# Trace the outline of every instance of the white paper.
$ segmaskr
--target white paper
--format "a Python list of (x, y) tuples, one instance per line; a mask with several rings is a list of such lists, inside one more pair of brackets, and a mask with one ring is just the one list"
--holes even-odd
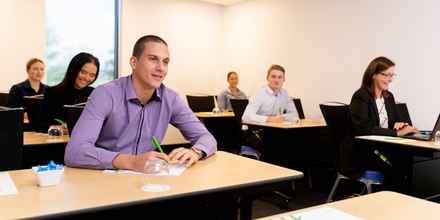
[[(164, 171), (154, 174), (149, 174), (147, 175), (158, 176), (180, 176), (186, 169), (185, 165), (175, 164), (169, 164), (168, 167), (168, 172)], [(103, 173), (116, 173), (125, 174), (140, 175), (144, 175), (144, 173), (128, 170), (104, 170)]]
[(341, 211), (337, 209), (329, 207), (321, 207), (323, 208), (319, 208), (312, 210), (303, 212), (295, 214), (290, 214), (278, 218), (275, 220), (330, 220), (362, 220), (362, 219)]
[(398, 137), (382, 136), (373, 136), (373, 139), (377, 140), (388, 141), (398, 143), (406, 143), (413, 142), (416, 140), (403, 138)]
[(18, 191), (15, 185), (8, 172), (0, 172), (0, 196), (3, 195), (14, 195), (18, 194)]

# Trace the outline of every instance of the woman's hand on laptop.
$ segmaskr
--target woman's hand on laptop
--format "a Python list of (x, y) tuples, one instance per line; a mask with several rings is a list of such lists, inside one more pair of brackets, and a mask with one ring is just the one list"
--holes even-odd
[(415, 133), (418, 132), (418, 129), (412, 126), (407, 125), (407, 126), (402, 127), (401, 129), (397, 130), (397, 136), (403, 136), (411, 133)]
[(393, 129), (395, 130), (399, 130), (403, 128), (404, 127), (409, 126), (409, 124), (405, 122), (396, 122), (394, 125)]

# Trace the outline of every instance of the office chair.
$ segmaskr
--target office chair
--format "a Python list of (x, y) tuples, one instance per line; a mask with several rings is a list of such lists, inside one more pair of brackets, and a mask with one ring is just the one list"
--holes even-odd
[(71, 135), (72, 132), (76, 123), (78, 120), (85, 106), (83, 105), (65, 105), (63, 106), (66, 111), (66, 121), (69, 135)]
[(198, 96), (186, 95), (186, 96), (188, 103), (189, 106), (193, 112), (209, 112), (213, 111), (214, 107), (215, 107), (214, 96)]
[(0, 156), (0, 171), (20, 169), (22, 168), (23, 141), (23, 108), (14, 108), (0, 107), (0, 121), (3, 123), (0, 123), (0, 147), (1, 151)]
[(0, 93), (0, 106), (8, 106), (8, 98), (9, 94), (7, 93)]
[(412, 126), (412, 122), (410, 116), (406, 103), (397, 103), (396, 106), (398, 113), (401, 117), (403, 121), (408, 123), (408, 124)]
[(28, 129), (32, 131), (41, 131), (42, 113), (44, 102), (44, 97), (37, 97), (39, 98), (31, 97), (24, 97), (24, 111), (27, 112), (29, 123), (29, 127)]
[[(319, 106), (325, 120), (332, 139), (333, 146), (337, 146), (337, 152), (343, 151), (342, 146), (343, 142), (348, 140), (352, 141), (353, 137), (351, 133), (351, 118), (350, 113), (349, 106), (343, 103), (335, 102), (331, 102), (333, 103), (321, 104)], [(344, 175), (340, 173), (338, 168), (337, 176), (331, 191), (328, 197), (327, 202), (332, 202), (338, 186), (342, 180), (355, 180), (363, 184), (365, 188), (362, 189), (361, 194), (366, 190), (367, 194), (372, 192), (372, 184), (381, 184), (371, 179), (361, 178), (354, 179)], [(338, 163), (337, 168), (341, 159), (339, 153), (335, 153), (337, 154), (336, 159)]]
[(299, 98), (293, 98), (293, 101), (295, 106), (298, 113), (298, 115), (300, 119), (305, 119), (305, 116), (301, 102), (301, 99)]

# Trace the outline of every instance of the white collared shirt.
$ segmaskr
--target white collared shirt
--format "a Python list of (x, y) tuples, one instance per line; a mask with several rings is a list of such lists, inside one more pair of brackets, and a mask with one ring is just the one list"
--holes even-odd
[(285, 89), (275, 92), (267, 85), (259, 90), (256, 95), (251, 98), (247, 107), (243, 115), (242, 119), (246, 121), (266, 122), (268, 116), (277, 116), (282, 115), (285, 121), (293, 121), (298, 120), (298, 114), (296, 109), (292, 100)]

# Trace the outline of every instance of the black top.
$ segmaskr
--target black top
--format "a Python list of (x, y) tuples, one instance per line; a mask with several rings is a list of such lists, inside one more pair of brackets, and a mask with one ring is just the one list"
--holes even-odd
[(18, 84), (12, 86), (9, 92), (8, 101), (8, 106), (13, 108), (22, 107), (24, 106), (24, 101), (23, 97), (25, 96), (29, 96), (40, 95), (45, 94), (47, 89), (48, 89), (48, 86), (40, 82), (40, 86), (38, 91), (37, 92), (32, 88), (30, 83), (28, 79)]
[(45, 96), (45, 112), (44, 116), (45, 126), (49, 127), (47, 126), (54, 124), (59, 124), (53, 119), (59, 119), (65, 122), (66, 120), (66, 113), (63, 107), (65, 105), (72, 105), (87, 102), (89, 96), (94, 88), (89, 86), (84, 88), (80, 90), (76, 89), (66, 89), (56, 86), (48, 88), (47, 92)]
[(402, 118), (399, 113), (397, 109), (395, 101), (392, 93), (387, 91), (387, 95), (384, 98), (385, 108), (387, 112), (388, 120), (388, 128), (381, 128), (379, 124), (379, 115), (377, 107), (375, 98), (365, 88), (361, 88), (355, 92), (351, 100), (350, 107), (351, 116), (354, 135), (374, 135), (393, 136), (397, 136), (397, 132), (393, 129), (395, 122), (403, 122)]
[(350, 105), (350, 112), (352, 128), (351, 128), (342, 142), (339, 149), (339, 162), (338, 160), (339, 167), (339, 171), (344, 175), (354, 178), (358, 178), (368, 166), (368, 155), (372, 153), (367, 152), (367, 148), (359, 147), (355, 147), (354, 137), (362, 135), (374, 135), (397, 136), (397, 132), (393, 128), (395, 122), (404, 122), (400, 116), (396, 106), (392, 92), (387, 92), (387, 94), (384, 98), (385, 107), (388, 117), (388, 128), (381, 128), (379, 124), (379, 115), (375, 98), (364, 88), (360, 88), (353, 94)]

